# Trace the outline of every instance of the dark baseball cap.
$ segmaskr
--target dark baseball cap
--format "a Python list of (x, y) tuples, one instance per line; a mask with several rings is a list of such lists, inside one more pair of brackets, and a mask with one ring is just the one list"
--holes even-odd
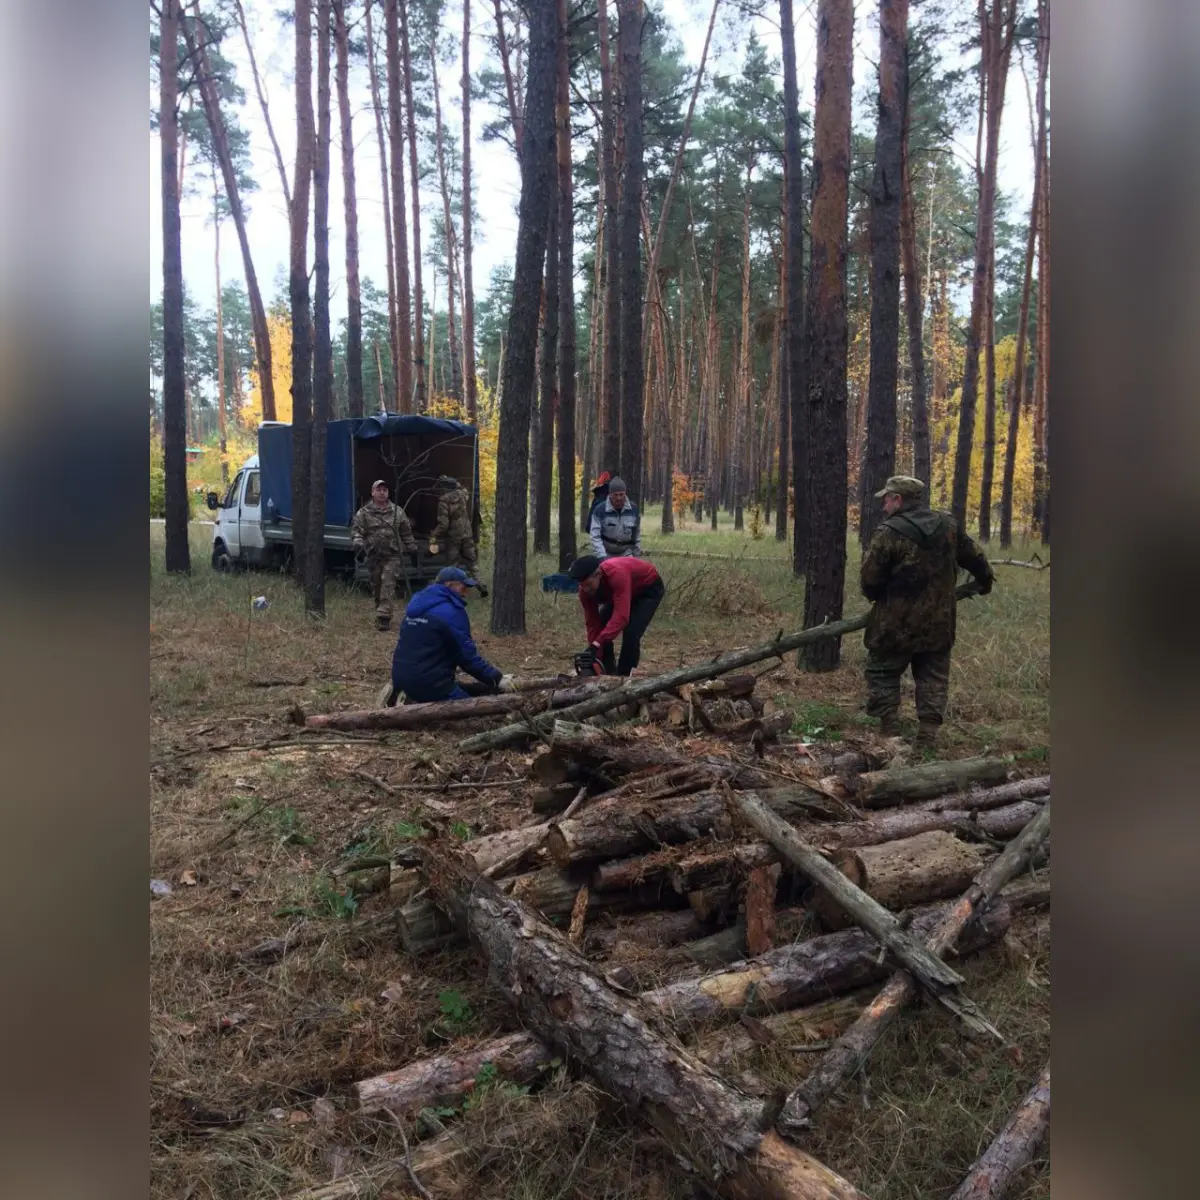
[(468, 587), (475, 588), (479, 586), (478, 582), (459, 567), (449, 566), (441, 569), (436, 577), (436, 583), (460, 582)]
[(582, 580), (591, 576), (600, 566), (600, 559), (594, 555), (585, 555), (576, 559), (570, 566), (567, 573), (570, 578), (577, 580)]

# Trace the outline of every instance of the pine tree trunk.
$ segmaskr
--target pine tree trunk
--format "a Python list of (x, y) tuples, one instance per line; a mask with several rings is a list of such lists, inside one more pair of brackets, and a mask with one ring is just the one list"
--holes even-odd
[(333, 393), (333, 363), (330, 322), (329, 199), (332, 116), (330, 82), (331, 0), (318, 0), (317, 9), (317, 133), (314, 169), (314, 346), (311, 474), (309, 504), (309, 539), (305, 569), (305, 610), (308, 615), (323, 617), (325, 613), (325, 470), (327, 427), (331, 416)]
[(995, 208), (1000, 126), (1009, 58), (1011, 50), (1016, 0), (992, 0), (989, 14), (986, 0), (979, 0), (982, 39), (981, 70), (985, 78), (987, 142), (980, 182), (976, 231), (976, 248), (970, 317), (967, 332), (951, 506), (952, 513), (962, 528), (966, 529), (971, 459), (979, 378), (979, 359), (983, 344), (991, 254), (994, 238)]
[[(366, 0), (364, 8), (367, 60), (379, 151), (384, 222), (388, 294), (389, 338), (394, 380), (397, 376), (399, 357), (398, 307), (396, 289), (395, 264), (387, 142), (385, 134), (384, 111), (376, 66), (376, 56), (371, 16), (372, 0)], [(376, 355), (380, 392), (380, 410), (386, 407), (379, 351), (376, 344)]]
[(257, 95), (279, 174), (285, 201), (290, 210), (291, 197), (287, 174), (283, 158), (270, 116), (269, 108), (259, 72), (248, 28), (247, 20), (241, 0), (233, 0), (244, 41)]
[(310, 545), (310, 489), (313, 448), (312, 437), (313, 411), (313, 352), (307, 253), (310, 190), (312, 185), (315, 132), (312, 99), (312, 27), (311, 0), (295, 0), (295, 94), (297, 121), (297, 147), (290, 224), (290, 258), (289, 291), (292, 331), (292, 503), (293, 555), (295, 579), (303, 586), (307, 580), (306, 562)]
[(397, 328), (399, 357), (396, 373), (396, 408), (399, 413), (413, 412), (413, 334), (406, 208), (407, 204), (401, 112), (403, 100), (401, 91), (398, 7), (401, 0), (385, 0), (386, 72), (387, 77), (393, 232), (397, 282)]
[(451, 209), (450, 192), (444, 149), (444, 133), (441, 113), (438, 68), (435, 48), (430, 45), (430, 64), (435, 110), (436, 148), (440, 185), (443, 203), (443, 216), (446, 233), (447, 256), (448, 310), (448, 328), (447, 332), (450, 369), (448, 392), (453, 399), (461, 400), (461, 365), (457, 338), (455, 308), (455, 295), (457, 279), (455, 258), (456, 236)]
[(749, 416), (751, 373), (750, 352), (750, 302), (751, 280), (750, 235), (751, 185), (754, 162), (747, 166), (743, 219), (742, 291), (741, 304), (740, 356), (735, 396), (736, 409), (733, 424), (733, 438), (731, 468), (731, 486), (735, 513), (734, 520), (735, 532), (744, 529), (743, 497), (746, 457), (744, 448), (749, 434)]
[(216, 86), (206, 50), (205, 37), (194, 38), (180, 9), (180, 24), (189, 51), (196, 59), (205, 114), (221, 170), (225, 194), (236, 229), (241, 253), (253, 326), (264, 421), (276, 418), (270, 343), (265, 311), (252, 259), (240, 193)]
[(550, 5), (534, 6), (529, 31), (529, 78), (521, 169), (522, 180), (512, 302), (507, 329), (507, 349), (502, 389), (497, 467), (494, 587), (490, 629), (494, 635), (524, 633), (529, 430), (535, 383), (534, 356), (549, 212), (556, 169), (554, 113), (556, 84), (555, 55), (557, 15)]
[(515, 89), (507, 38), (504, 27), (501, 0), (494, 0), (494, 9), (497, 32), (497, 43), (505, 84), (510, 119), (512, 127), (514, 145), (519, 163), (523, 147), (523, 118), (522, 107), (518, 100)]
[[(787, 377), (789, 393), (789, 417), (794, 514), (793, 529), (793, 573), (797, 578), (803, 573), (808, 537), (808, 496), (807, 423), (808, 365), (805, 352), (806, 340), (803, 277), (803, 189), (793, 7), (792, 0), (779, 0), (783, 48), (785, 115), (785, 176), (786, 210), (784, 247), (785, 265), (785, 300), (787, 340)], [(786, 488), (781, 478), (781, 489), (786, 496)]]
[(162, 0), (160, 35), (160, 126), (163, 251), (163, 430), (165, 493), (165, 562), (167, 572), (190, 573), (189, 524), (189, 500), (187, 487), (184, 316), (178, 157), (178, 52), (180, 13), (179, 0)]
[[(470, 70), (470, 4), (465, 2), (462, 44), (462, 195), (461, 200), (462, 218), (463, 356), (463, 382), (468, 422), (474, 424), (478, 422), (473, 281), (473, 237), (471, 161)], [(478, 500), (473, 517), (473, 529), (478, 530)]]
[(996, 391), (995, 344), (995, 249), (993, 240), (989, 260), (987, 294), (984, 327), (985, 349), (985, 405), (981, 473), (979, 524), (980, 541), (987, 542), (991, 536), (991, 514), (995, 456)]
[(926, 484), (927, 496), (932, 486), (929, 413), (927, 400), (923, 334), (923, 309), (917, 253), (915, 214), (912, 205), (912, 186), (908, 144), (908, 108), (906, 104), (903, 144), (903, 164), (901, 210), (901, 246), (911, 384), (913, 475)]
[(778, 303), (776, 317), (775, 349), (778, 414), (777, 433), (778, 468), (776, 476), (775, 512), (775, 537), (778, 542), (786, 541), (788, 532), (788, 495), (790, 479), (790, 391), (788, 371), (788, 357), (789, 335), (787, 323), (786, 287), (787, 283), (786, 222), (786, 202), (781, 238), (781, 254)]
[(560, 570), (566, 570), (577, 555), (577, 542), (574, 518), (576, 487), (576, 332), (574, 285), (574, 214), (570, 114), (568, 0), (558, 0), (557, 22), (556, 123), (559, 280), (558, 359), (558, 558)]
[(410, 49), (408, 21), (408, 0), (398, 0), (399, 20), (404, 84), (411, 187), (413, 252), (412, 263), (413, 287), (413, 342), (415, 350), (415, 411), (425, 412), (428, 402), (428, 393), (424, 352), (424, 305), (422, 271), (422, 252), (419, 193), (419, 167), (412, 79), (412, 59)]
[[(557, 150), (556, 146), (555, 169), (551, 184), (554, 189), (548, 206), (548, 224), (545, 258), (544, 291), (540, 356), (540, 399), (533, 451), (535, 466), (533, 478), (533, 553), (549, 554), (551, 545), (550, 538), (554, 449), (554, 428), (557, 382), (557, 351), (559, 304), (558, 290), (559, 268), (557, 186)], [(557, 92), (557, 70), (555, 74)]]
[(227, 451), (225, 357), (220, 259), (220, 231), (221, 217), (216, 179), (214, 174), (214, 248), (216, 351), (218, 401), (217, 407), (222, 483), (228, 486), (229, 478)]
[[(1048, 356), (1050, 267), (1049, 252), (1050, 223), (1048, 130), (1044, 130), (1042, 140), (1037, 292), (1035, 389), (1033, 418), (1034, 434), (1033, 520), (1041, 535), (1043, 544), (1049, 544), (1048, 478)], [(1043, 77), (1048, 69), (1050, 33), (1049, 3), (1039, 0), (1038, 12), (1039, 48), (1045, 59)], [(1043, 78), (1040, 117), (1045, 120), (1045, 82)]]
[(907, 34), (908, 0), (879, 0), (880, 43), (878, 113), (869, 221), (870, 263), (870, 362), (866, 417), (866, 442), (859, 482), (859, 538), (865, 548), (883, 515), (876, 493), (896, 471), (901, 205), (903, 189), (903, 133), (907, 103)]
[(347, 308), (346, 357), (348, 412), (349, 417), (363, 417), (364, 411), (362, 360), (362, 321), (359, 267), (356, 188), (352, 119), (349, 92), (349, 42), (345, 14), (345, 0), (334, 0), (334, 6), (337, 65), (336, 77), (339, 112), (344, 201)]
[(600, 59), (603, 167), (605, 266), (603, 401), (601, 411), (600, 467), (615, 474), (621, 471), (622, 432), (621, 387), (621, 338), (620, 265), (621, 241), (618, 226), (618, 191), (616, 157), (615, 98), (611, 62), (611, 42), (608, 15), (608, 0), (598, 0), (597, 15)]
[(640, 0), (618, 0), (620, 70), (624, 140), (620, 202), (620, 309), (621, 331), (620, 381), (621, 409), (621, 469), (630, 496), (637, 505), (643, 505), (644, 437), (644, 377), (642, 311), (641, 228), (643, 175), (642, 44), (643, 15)]
[[(809, 527), (805, 559), (805, 628), (842, 618), (846, 558), (847, 462), (847, 365), (846, 264), (851, 125), (853, 0), (820, 0), (818, 8), (817, 59), (813, 167), (814, 185), (810, 223), (812, 254), (809, 289), (807, 436)], [(804, 663), (809, 671), (830, 671), (840, 664), (840, 640), (824, 639), (805, 648)]]

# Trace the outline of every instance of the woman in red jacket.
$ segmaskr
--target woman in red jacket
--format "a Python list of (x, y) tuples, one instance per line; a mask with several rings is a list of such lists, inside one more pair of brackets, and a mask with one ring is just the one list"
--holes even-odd
[[(579, 582), (579, 599), (583, 608), (589, 646), (575, 661), (576, 669), (582, 673), (630, 675), (639, 662), (641, 639), (665, 593), (665, 586), (655, 567), (644, 558), (610, 557), (602, 560), (593, 554), (577, 558), (568, 571), (569, 576)], [(614, 654), (613, 642), (618, 635), (623, 635), (619, 659)]]

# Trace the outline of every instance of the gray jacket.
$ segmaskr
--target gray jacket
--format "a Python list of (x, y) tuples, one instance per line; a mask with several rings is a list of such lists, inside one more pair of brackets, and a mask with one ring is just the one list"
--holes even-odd
[(628, 499), (621, 510), (614, 509), (610, 500), (606, 499), (602, 504), (598, 504), (593, 508), (589, 532), (594, 553), (601, 558), (627, 556), (641, 557), (642, 553), (640, 542), (640, 514), (636, 506)]

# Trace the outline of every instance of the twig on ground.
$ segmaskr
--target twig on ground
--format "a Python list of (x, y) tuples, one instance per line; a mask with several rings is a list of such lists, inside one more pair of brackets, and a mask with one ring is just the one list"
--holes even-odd
[(385, 1109), (394, 1120), (398, 1128), (405, 1153), (404, 1165), (413, 1187), (424, 1200), (434, 1200), (432, 1193), (427, 1189), (418, 1176), (413, 1164), (411, 1150), (402, 1119), (392, 1109)]

